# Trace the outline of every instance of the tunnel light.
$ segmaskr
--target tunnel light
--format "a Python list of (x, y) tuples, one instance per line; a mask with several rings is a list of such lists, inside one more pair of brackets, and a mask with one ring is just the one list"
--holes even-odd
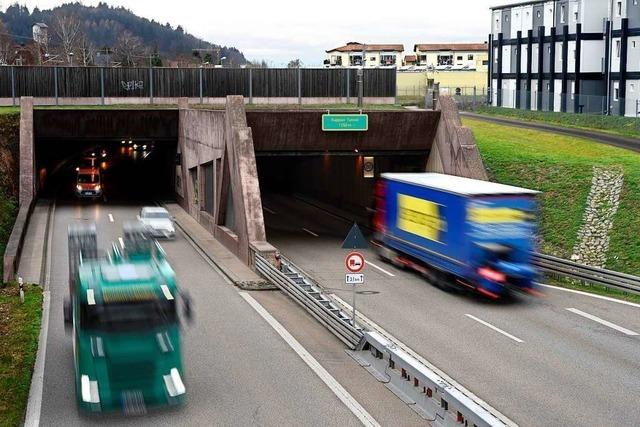
[(125, 144), (126, 142), (127, 141), (123, 140), (122, 139), (121, 144)]
[(129, 140), (129, 145), (133, 144), (133, 141), (131, 140)]
[(91, 154), (92, 157), (95, 157), (96, 155), (95, 151), (94, 153), (93, 151)]
[(355, 150), (354, 148), (354, 152), (357, 153), (360, 151), (356, 148)]
[(80, 168), (78, 167), (77, 167), (75, 169), (78, 173)]

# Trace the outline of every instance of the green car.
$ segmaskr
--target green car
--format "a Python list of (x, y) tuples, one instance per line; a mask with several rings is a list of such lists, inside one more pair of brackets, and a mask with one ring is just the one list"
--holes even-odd
[(70, 265), (70, 270), (74, 275), (70, 282), (71, 298), (65, 302), (65, 323), (72, 329), (74, 353), (76, 392), (78, 405), (81, 410), (90, 412), (121, 411), (127, 414), (143, 414), (147, 408), (181, 404), (185, 401), (186, 391), (182, 361), (180, 339), (179, 300), (184, 315), (189, 319), (191, 314), (189, 299), (179, 291), (173, 271), (165, 258), (164, 252), (157, 242), (149, 236), (144, 228), (136, 225), (124, 228), (124, 249), (114, 244), (108, 257), (99, 258), (95, 249), (95, 230), (79, 227), (69, 229), (70, 262), (78, 262), (77, 266)]

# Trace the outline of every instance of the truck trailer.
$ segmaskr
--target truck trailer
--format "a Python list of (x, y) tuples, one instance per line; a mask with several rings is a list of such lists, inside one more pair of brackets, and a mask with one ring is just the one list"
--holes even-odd
[(379, 256), (386, 261), (418, 271), (432, 284), (447, 289), (469, 289), (491, 298), (496, 299), (513, 290), (536, 294), (537, 271), (532, 264), (532, 254), (535, 250), (537, 229), (537, 191), (490, 182), (434, 173), (384, 173), (376, 184), (375, 193), (374, 234), (373, 243)]

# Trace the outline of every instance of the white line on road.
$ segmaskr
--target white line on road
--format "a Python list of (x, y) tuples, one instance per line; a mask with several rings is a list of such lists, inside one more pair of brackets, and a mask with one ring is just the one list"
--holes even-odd
[(634, 336), (640, 335), (633, 331), (620, 326), (605, 320), (598, 317), (582, 311), (575, 308), (566, 308), (566, 310), (601, 324), (610, 328), (614, 329), (627, 335)]
[[(422, 364), (426, 366), (446, 381), (489, 412), (500, 418), (505, 425), (509, 427), (518, 427), (518, 425), (503, 414), (473, 393), (423, 357), (409, 346), (400, 341), (374, 321), (367, 317), (361, 312), (357, 312), (358, 325), (365, 325), (366, 328), (377, 332), (395, 344), (399, 348), (416, 359)], [(330, 294), (331, 298), (344, 310), (348, 312), (352, 312), (352, 306), (335, 294)]]
[(112, 214), (108, 214), (109, 221), (113, 223), (114, 222), (114, 218)]
[(489, 323), (470, 314), (466, 314), (464, 315), (474, 320), (507, 337), (519, 343), (523, 343), (524, 341), (493, 325)]
[(265, 206), (263, 206), (263, 210), (264, 210), (274, 215), (276, 214), (276, 212), (269, 208)]
[(29, 394), (24, 426), (27, 427), (38, 427), (40, 424), (40, 420), (43, 392), (44, 373), (46, 357), (46, 350), (48, 333), (50, 306), (50, 292), (47, 290), (43, 292), (43, 302), (42, 323), (39, 338), (39, 342)]
[(306, 228), (302, 228), (302, 230), (315, 237), (319, 237), (319, 235), (315, 233), (314, 232), (309, 230)]
[(240, 296), (275, 330), (298, 355), (331, 390), (365, 426), (379, 426), (378, 422), (368, 413), (330, 373), (325, 370), (322, 366), (281, 324), (257, 301), (252, 296), (245, 292), (239, 292)]
[(590, 297), (617, 303), (626, 305), (638, 308), (640, 308), (640, 304), (614, 298), (600, 295), (594, 294), (587, 292), (570, 289), (560, 287), (551, 285), (545, 284), (540, 283), (539, 285), (544, 287), (553, 289), (577, 294)]
[(391, 277), (395, 277), (396, 276), (392, 273), (382, 268), (375, 264), (370, 261), (365, 261), (365, 265), (370, 265), (380, 271), (386, 274)]
[(123, 250), (125, 246), (124, 247), (124, 242), (122, 237), (118, 237), (118, 240), (122, 248)]

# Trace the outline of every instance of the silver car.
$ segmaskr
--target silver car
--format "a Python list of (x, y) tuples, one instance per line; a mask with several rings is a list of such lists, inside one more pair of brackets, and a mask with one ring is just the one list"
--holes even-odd
[(153, 236), (171, 239), (175, 238), (175, 227), (171, 216), (165, 208), (159, 207), (143, 207), (138, 216), (138, 220), (147, 226)]

